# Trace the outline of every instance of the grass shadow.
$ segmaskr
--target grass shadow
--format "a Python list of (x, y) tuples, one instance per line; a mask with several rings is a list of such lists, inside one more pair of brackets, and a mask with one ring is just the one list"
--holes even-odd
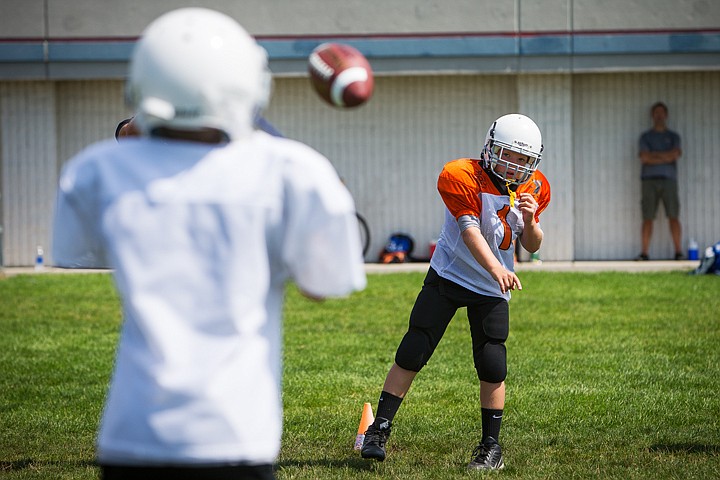
[[(276, 464), (276, 469), (291, 468), (317, 467), (330, 468), (348, 468), (360, 471), (368, 471), (372, 470), (375, 462), (364, 460), (360, 458), (349, 458), (333, 460), (324, 459), (318, 460), (285, 460)], [(0, 472), (20, 471), (30, 468), (36, 468), (46, 466), (62, 466), (70, 468), (75, 467), (99, 467), (96, 461), (90, 460), (62, 461), (63, 460), (38, 460), (30, 458), (9, 461), (7, 460), (0, 460)]]
[(374, 465), (376, 462), (365, 460), (361, 458), (347, 458), (345, 459), (319, 459), (297, 460), (284, 460), (277, 463), (276, 469), (291, 468), (324, 467), (322, 468), (347, 468), (360, 471), (370, 471), (374, 469)]
[(676, 444), (654, 444), (649, 447), (649, 452), (672, 453), (680, 453), (703, 454), (714, 454), (712, 455), (720, 454), (720, 445), (712, 445), (689, 443), (678, 443)]
[(60, 466), (69, 468), (80, 467), (84, 468), (91, 467), (99, 467), (97, 463), (93, 460), (38, 460), (30, 458), (9, 461), (5, 460), (0, 460), (0, 472), (5, 472), (25, 470), (26, 469), (47, 466)]

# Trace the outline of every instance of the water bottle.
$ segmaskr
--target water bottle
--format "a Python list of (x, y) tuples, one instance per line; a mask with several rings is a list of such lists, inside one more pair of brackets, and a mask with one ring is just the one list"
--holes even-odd
[(698, 244), (695, 240), (694, 238), (691, 238), (688, 245), (688, 260), (698, 260), (699, 258)]
[(540, 257), (539, 252), (535, 252), (531, 254), (531, 262), (535, 264), (542, 264), (542, 261)]
[(42, 247), (43, 246), (38, 245), (36, 250), (35, 269), (36, 271), (40, 271), (44, 269), (44, 251)]

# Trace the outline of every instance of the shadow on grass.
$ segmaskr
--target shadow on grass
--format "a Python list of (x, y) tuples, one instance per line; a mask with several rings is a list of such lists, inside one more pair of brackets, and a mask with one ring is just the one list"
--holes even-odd
[(61, 460), (37, 460), (30, 458), (15, 460), (12, 461), (0, 460), (0, 472), (17, 471), (32, 468), (47, 466), (82, 467), (98, 467), (98, 464), (92, 460), (79, 460), (75, 461)]
[[(374, 462), (372, 462), (358, 458), (347, 458), (349, 459), (327, 460), (288, 460), (282, 461), (276, 464), (276, 469), (291, 468), (321, 467), (326, 468), (347, 468), (360, 471), (368, 471), (373, 470)], [(89, 460), (68, 461), (58, 460), (37, 460), (30, 458), (10, 461), (0, 460), (0, 472), (5, 472), (18, 471), (30, 468), (34, 469), (45, 466), (84, 467), (100, 467), (95, 461)]]
[(365, 460), (361, 458), (347, 458), (345, 459), (338, 459), (334, 460), (328, 459), (289, 460), (280, 461), (276, 467), (277, 469), (292, 468), (320, 467), (327, 468), (347, 468), (362, 471), (372, 471), (376, 462)]
[(704, 454), (720, 454), (720, 445), (712, 445), (688, 443), (679, 443), (677, 444), (654, 444), (649, 447), (649, 452), (670, 453), (681, 453)]

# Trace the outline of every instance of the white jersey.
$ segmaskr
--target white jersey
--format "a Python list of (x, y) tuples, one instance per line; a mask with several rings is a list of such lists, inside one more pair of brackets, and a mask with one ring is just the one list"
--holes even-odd
[[(435, 251), (431, 259), (431, 266), (441, 276), (477, 293), (488, 296), (500, 297), (510, 301), (511, 295), (509, 291), (504, 293), (500, 290), (499, 284), (492, 277), (474, 258), (472, 254), (463, 241), (458, 223), (451, 213), (446, 208), (445, 219)], [(514, 271), (513, 252), (500, 250), (496, 244), (489, 244), (491, 250), (503, 267), (510, 271)], [(499, 226), (495, 219), (481, 218), (480, 225), (481, 232), (487, 238), (496, 234)], [(487, 206), (500, 201), (502, 201), (502, 197), (487, 196), (483, 200)], [(518, 212), (510, 212), (512, 219), (516, 224), (522, 220)], [(491, 209), (484, 209), (485, 216), (492, 216)]]
[(256, 133), (249, 139), (219, 146), (188, 142), (141, 139), (105, 142), (87, 148), (66, 166), (61, 177), (55, 217), (53, 255), (55, 266), (79, 268), (111, 267), (122, 302), (124, 318), (113, 377), (98, 436), (98, 459), (101, 463), (127, 465), (181, 464), (272, 463), (279, 452), (282, 423), (281, 398), (281, 319), (284, 284), (293, 279), (301, 290), (316, 296), (342, 296), (366, 286), (353, 200), (329, 162), (314, 150), (297, 142)]

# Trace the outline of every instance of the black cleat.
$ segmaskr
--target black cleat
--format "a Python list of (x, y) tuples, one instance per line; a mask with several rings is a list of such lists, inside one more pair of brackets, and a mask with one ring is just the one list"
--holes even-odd
[(373, 424), (370, 425), (365, 433), (365, 436), (361, 450), (361, 454), (362, 458), (375, 459), (382, 462), (386, 456), (386, 452), (385, 445), (390, 435), (392, 423), (388, 420), (381, 417), (378, 417)]
[(504, 464), (502, 454), (501, 447), (493, 437), (487, 437), (484, 441), (479, 444), (474, 450), (472, 454), (473, 458), (468, 465), (468, 469), (473, 470), (495, 470), (504, 468)]

